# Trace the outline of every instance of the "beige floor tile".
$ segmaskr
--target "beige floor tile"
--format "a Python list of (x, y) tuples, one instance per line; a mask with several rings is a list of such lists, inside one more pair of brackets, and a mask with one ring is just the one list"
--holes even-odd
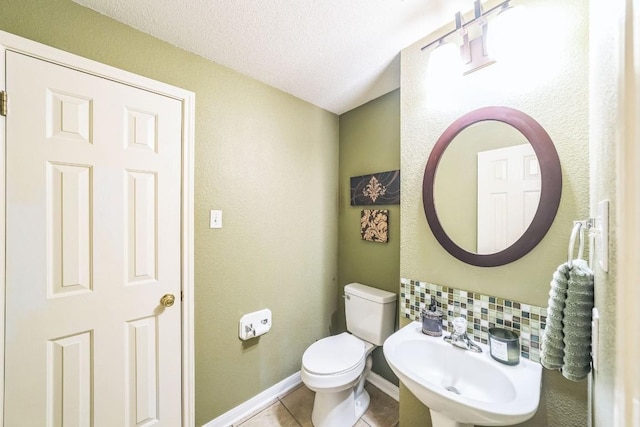
[[(302, 385), (291, 392), (269, 407), (240, 425), (240, 427), (312, 427), (311, 416), (315, 394), (305, 386)], [(366, 388), (370, 395), (371, 399), (370, 405), (367, 411), (354, 427), (398, 427), (399, 414), (398, 403), (375, 387), (367, 383)]]
[(298, 423), (284, 406), (278, 401), (240, 425), (240, 427), (299, 427)]
[(399, 419), (399, 403), (375, 387), (368, 383), (364, 386), (369, 393), (371, 399), (369, 407), (362, 418), (368, 424), (372, 427), (391, 427), (397, 424)]
[(288, 410), (302, 427), (312, 427), (311, 417), (315, 393), (307, 388), (306, 386), (302, 385), (285, 396), (280, 399), (282, 403)]

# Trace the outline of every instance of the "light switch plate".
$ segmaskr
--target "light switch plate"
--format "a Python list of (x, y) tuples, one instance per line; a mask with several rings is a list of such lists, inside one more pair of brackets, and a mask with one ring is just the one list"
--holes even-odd
[(603, 200), (598, 203), (598, 208), (596, 220), (596, 249), (598, 261), (600, 266), (604, 272), (608, 272), (608, 255), (609, 233), (609, 200)]
[(210, 228), (213, 229), (218, 229), (222, 228), (222, 211), (220, 210), (211, 210), (210, 213)]
[(599, 359), (598, 355), (599, 353), (599, 323), (600, 319), (598, 310), (595, 306), (592, 310), (592, 341), (591, 345), (592, 351), (592, 362), (593, 370), (597, 371), (599, 367), (598, 365)]

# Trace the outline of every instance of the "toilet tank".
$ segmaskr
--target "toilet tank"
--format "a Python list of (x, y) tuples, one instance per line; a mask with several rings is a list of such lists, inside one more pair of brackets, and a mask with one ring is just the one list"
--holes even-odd
[(378, 289), (358, 283), (352, 283), (344, 286), (345, 298), (345, 310), (347, 330), (354, 335), (368, 342), (379, 346), (383, 344), (386, 338), (390, 336), (394, 331), (396, 316), (396, 307), (397, 295), (394, 293)]

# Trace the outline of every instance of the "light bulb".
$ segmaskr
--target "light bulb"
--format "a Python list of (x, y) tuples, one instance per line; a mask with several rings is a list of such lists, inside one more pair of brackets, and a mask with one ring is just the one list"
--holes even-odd
[(487, 48), (489, 55), (499, 61), (523, 50), (523, 43), (528, 36), (528, 26), (524, 14), (524, 7), (520, 6), (514, 7), (507, 4), (488, 23)]
[(431, 52), (428, 60), (427, 73), (428, 80), (437, 84), (437, 82), (453, 73), (458, 74), (461, 72), (461, 62), (459, 49), (460, 48), (453, 43), (441, 41), (435, 49)]

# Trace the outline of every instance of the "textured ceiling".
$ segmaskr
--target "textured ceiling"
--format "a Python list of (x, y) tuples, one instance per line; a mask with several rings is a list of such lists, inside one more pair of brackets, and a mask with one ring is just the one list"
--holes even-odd
[(453, 19), (456, 10), (470, 10), (473, 0), (135, 0), (74, 0), (74, 1), (181, 48), (209, 59), (337, 114), (348, 111), (399, 86), (399, 51)]

